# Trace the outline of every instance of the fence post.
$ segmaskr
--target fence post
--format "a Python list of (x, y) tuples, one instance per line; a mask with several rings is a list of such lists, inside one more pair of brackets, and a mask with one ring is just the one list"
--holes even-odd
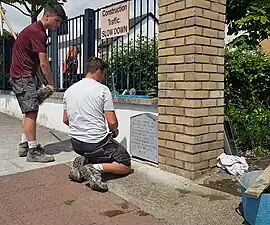
[(86, 73), (86, 67), (89, 56), (90, 57), (95, 55), (95, 22), (96, 24), (95, 15), (95, 11), (92, 9), (86, 8), (88, 9), (85, 9), (84, 21), (83, 28), (84, 32), (83, 43), (83, 60), (84, 64), (83, 71), (85, 75)]
[(52, 68), (53, 78), (54, 84), (53, 84), (56, 89), (57, 89), (61, 86), (59, 86), (59, 82), (60, 76), (59, 78), (59, 73), (58, 66), (59, 68), (58, 61), (58, 39), (57, 30), (52, 30), (51, 35), (51, 52), (52, 64), (51, 62)]
[(2, 52), (3, 56), (2, 62), (3, 66), (2, 64), (3, 67), (2, 69), (3, 71), (3, 90), (7, 90), (7, 83), (6, 70), (5, 66), (6, 60), (6, 42), (4, 38), (4, 35), (3, 38), (3, 54)]
[(5, 71), (4, 64), (5, 55), (4, 57), (4, 51), (5, 45), (4, 47), (5, 42), (4, 44), (4, 39), (2, 35), (1, 47), (2, 47), (1, 51), (2, 63), (2, 68), (0, 69), (1, 71), (1, 75), (0, 82), (1, 80), (1, 85), (0, 89), (5, 90), (5, 74), (4, 69)]

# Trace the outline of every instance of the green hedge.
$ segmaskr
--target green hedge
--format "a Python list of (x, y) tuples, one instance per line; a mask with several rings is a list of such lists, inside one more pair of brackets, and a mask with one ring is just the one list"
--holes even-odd
[(252, 50), (245, 48), (240, 48), (227, 50), (225, 56), (225, 101), (226, 105), (225, 110), (226, 115), (232, 120), (234, 133), (236, 137), (238, 146), (244, 151), (258, 149), (269, 149), (270, 143), (270, 59), (262, 54), (259, 50)]
[(226, 103), (236, 105), (241, 108), (248, 109), (253, 109), (259, 106), (270, 109), (270, 59), (262, 54), (259, 50), (247, 50), (240, 48), (236, 50), (227, 50), (225, 56), (225, 83), (226, 91), (225, 93)]
[(142, 38), (138, 37), (135, 41), (131, 40), (127, 43), (115, 45), (111, 51), (113, 53), (110, 57), (110, 69), (107, 84), (111, 89), (121, 92), (126, 89), (134, 88), (142, 94), (153, 96), (157, 96), (158, 70), (157, 68), (158, 64), (158, 41), (154, 39), (150, 39), (143, 36)]

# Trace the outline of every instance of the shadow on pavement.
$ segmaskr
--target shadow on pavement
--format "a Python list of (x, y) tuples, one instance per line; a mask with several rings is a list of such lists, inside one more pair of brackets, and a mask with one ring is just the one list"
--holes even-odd
[(47, 154), (54, 155), (58, 154), (62, 152), (71, 152), (73, 151), (70, 139), (63, 141), (49, 144), (44, 146), (45, 151)]
[(242, 201), (236, 209), (235, 209), (238, 214), (243, 217), (244, 220), (242, 224), (245, 225), (251, 225), (245, 220), (244, 216), (243, 205)]
[(107, 173), (102, 175), (102, 180), (105, 182), (112, 180), (114, 180), (124, 178), (132, 174), (124, 175), (118, 175)]

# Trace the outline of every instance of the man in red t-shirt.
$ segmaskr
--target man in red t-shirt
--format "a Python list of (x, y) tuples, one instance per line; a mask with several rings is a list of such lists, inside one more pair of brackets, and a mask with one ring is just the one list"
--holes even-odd
[(48, 83), (46, 89), (53, 91), (53, 77), (47, 55), (47, 40), (46, 29), (53, 29), (59, 27), (61, 21), (66, 18), (65, 12), (61, 5), (56, 3), (50, 3), (45, 8), (43, 17), (38, 21), (28, 26), (21, 31), (17, 38), (13, 47), (12, 56), (12, 61), (10, 70), (11, 82), (13, 91), (16, 97), (22, 112), (24, 115), (22, 125), (23, 127), (22, 140), (19, 146), (19, 157), (27, 157), (27, 162), (50, 162), (54, 161), (54, 157), (50, 155), (45, 154), (44, 150), (36, 139), (36, 122), (40, 103), (39, 86), (37, 80), (37, 75), (38, 67), (40, 67), (42, 72)]

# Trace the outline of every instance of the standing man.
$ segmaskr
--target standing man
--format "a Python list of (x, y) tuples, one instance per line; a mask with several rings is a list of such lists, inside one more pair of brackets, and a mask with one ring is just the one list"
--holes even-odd
[[(21, 143), (19, 145), (19, 157), (27, 157), (27, 162), (40, 162), (45, 163), (54, 161), (54, 156), (46, 155), (43, 149), (36, 139), (36, 122), (40, 103), (53, 92), (53, 77), (47, 55), (47, 40), (46, 29), (53, 29), (59, 27), (62, 20), (66, 18), (65, 12), (60, 4), (54, 3), (50, 3), (45, 7), (43, 16), (40, 20), (28, 26), (20, 32), (13, 47), (12, 56), (12, 61), (10, 71), (11, 82), (13, 91), (19, 104), (22, 114), (24, 114), (22, 123), (23, 131)], [(38, 85), (37, 78), (38, 67), (40, 67), (43, 74), (47, 80), (48, 84), (41, 93)]]
[[(114, 139), (118, 134), (118, 121), (115, 112), (111, 93), (108, 87), (102, 84), (105, 80), (108, 67), (107, 63), (97, 57), (91, 57), (87, 63), (87, 72), (86, 77), (74, 84), (64, 93), (64, 103), (63, 122), (69, 126), (72, 145), (75, 152), (82, 156), (76, 157), (73, 163), (73, 168), (69, 174), (69, 178), (74, 181), (82, 181), (86, 180), (91, 189), (99, 191), (107, 191), (107, 184), (103, 182), (101, 177), (102, 173), (112, 173), (121, 175), (125, 175), (131, 173), (131, 161), (130, 156), (124, 147)], [(109, 129), (112, 133), (108, 133), (107, 124)]]

